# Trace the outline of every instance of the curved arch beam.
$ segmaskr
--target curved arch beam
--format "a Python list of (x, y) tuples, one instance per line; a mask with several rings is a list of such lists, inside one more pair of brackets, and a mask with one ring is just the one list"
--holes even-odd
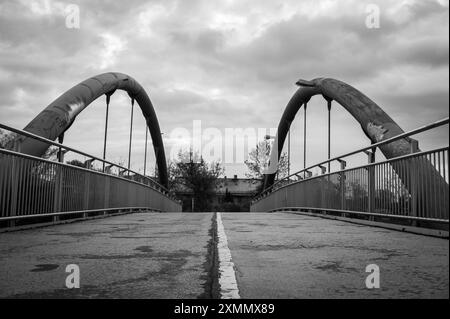
[[(335, 100), (345, 108), (359, 123), (366, 136), (374, 143), (396, 136), (404, 132), (397, 123), (374, 102), (362, 93), (353, 87), (341, 81), (330, 78), (318, 78), (311, 81), (299, 80), (296, 84), (301, 86), (292, 97), (285, 109), (279, 124), (273, 150), (270, 155), (270, 163), (278, 163), (289, 128), (297, 113), (303, 104), (308, 102), (315, 95), (321, 94), (327, 99)], [(408, 138), (404, 138), (385, 145), (381, 145), (380, 149), (387, 159), (411, 153), (411, 145), (412, 139)], [(276, 173), (276, 169), (272, 168), (264, 177), (264, 189), (271, 186), (274, 182)]]
[[(92, 102), (104, 94), (111, 95), (117, 90), (125, 90), (131, 98), (137, 101), (151, 133), (156, 160), (158, 166), (159, 178), (160, 183), (167, 188), (168, 184), (167, 169), (165, 154), (159, 124), (152, 104), (147, 94), (140, 84), (131, 77), (125, 74), (112, 72), (98, 75), (88, 79), (76, 85), (67, 91), (50, 104), (27, 125), (24, 130), (49, 139), (54, 140), (66, 131), (73, 123), (77, 115), (87, 107)], [(42, 156), (50, 145), (29, 138), (24, 138), (20, 143), (20, 149), (22, 153), (38, 156)]]

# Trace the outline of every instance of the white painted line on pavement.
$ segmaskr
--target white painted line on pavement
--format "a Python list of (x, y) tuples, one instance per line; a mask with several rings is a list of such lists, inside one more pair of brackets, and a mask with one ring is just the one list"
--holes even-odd
[(221, 299), (240, 299), (234, 268), (234, 263), (232, 262), (231, 253), (228, 247), (227, 236), (226, 236), (220, 213), (217, 213), (216, 218), (217, 227), (218, 245), (219, 274), (220, 296)]

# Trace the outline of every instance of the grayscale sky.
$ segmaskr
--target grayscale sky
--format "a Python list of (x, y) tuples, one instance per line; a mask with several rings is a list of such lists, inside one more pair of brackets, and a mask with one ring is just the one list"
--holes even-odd
[[(406, 131), (448, 116), (449, 92), (449, 2), (425, 0), (409, 1), (392, 0), (348, 1), (286, 0), (254, 1), (232, 0), (96, 1), (0, 0), (0, 122), (22, 128), (47, 105), (72, 86), (94, 75), (111, 71), (126, 73), (142, 84), (154, 104), (168, 153), (175, 142), (170, 133), (177, 127), (192, 130), (193, 120), (201, 120), (202, 128), (213, 127), (224, 133), (226, 128), (272, 128), (277, 126), (283, 110), (296, 88), (294, 83), (300, 78), (332, 77), (351, 84), (375, 101)], [(66, 135), (65, 143), (98, 156), (102, 154), (105, 102), (102, 97), (90, 105), (78, 118)], [(130, 102), (125, 93), (117, 92), (112, 96), (108, 158), (117, 161), (127, 159)], [(333, 156), (369, 144), (355, 120), (336, 104), (332, 109)], [(322, 98), (314, 97), (308, 107), (308, 164), (326, 159), (326, 105)], [(132, 162), (132, 169), (142, 169), (145, 127), (142, 117), (136, 109)], [(292, 169), (302, 168), (302, 115), (297, 117), (292, 129)], [(73, 2), (80, 8), (80, 29), (66, 28), (66, 7)], [(367, 5), (373, 3), (380, 7), (380, 27), (371, 29), (366, 27)], [(448, 142), (448, 131), (431, 136), (423, 136), (421, 147), (440, 146)], [(244, 164), (226, 164), (226, 175), (244, 175)], [(148, 161), (154, 166), (153, 153)]]

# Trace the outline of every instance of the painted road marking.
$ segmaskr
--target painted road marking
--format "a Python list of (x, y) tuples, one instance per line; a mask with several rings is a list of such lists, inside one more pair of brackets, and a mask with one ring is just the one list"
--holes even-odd
[(219, 274), (220, 296), (221, 299), (240, 299), (234, 268), (234, 264), (232, 261), (231, 253), (228, 247), (228, 243), (221, 217), (221, 213), (217, 213), (216, 218), (217, 227), (218, 245)]

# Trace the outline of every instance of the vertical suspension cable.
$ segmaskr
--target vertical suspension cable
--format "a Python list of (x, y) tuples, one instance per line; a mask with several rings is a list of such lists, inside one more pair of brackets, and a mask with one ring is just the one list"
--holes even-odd
[[(306, 120), (307, 110), (307, 102), (305, 102), (304, 105), (304, 169), (306, 169), (306, 144), (307, 124)], [(304, 172), (304, 179), (305, 177), (306, 172)]]
[(145, 123), (146, 134), (145, 135), (145, 146), (144, 163), (144, 171), (143, 175), (146, 176), (146, 170), (147, 156), (147, 152), (148, 136), (148, 130), (147, 123)]
[[(104, 161), (105, 160), (106, 154), (107, 133), (108, 125), (109, 112), (110, 96), (112, 95), (107, 94), (106, 97), (106, 108), (105, 121), (104, 140), (103, 155), (103, 159)], [(105, 163), (103, 160), (103, 165), (102, 171), (105, 172)]]
[[(326, 96), (323, 97), (327, 100), (328, 120), (328, 130), (327, 135), (328, 133), (327, 144), (327, 156), (329, 161), (330, 159), (331, 159), (331, 113), (332, 99)], [(331, 164), (331, 163), (328, 161), (327, 166), (328, 171), (328, 175), (327, 179), (328, 181), (327, 188), (330, 182)], [(327, 199), (327, 207), (331, 206), (329, 205), (329, 199)]]
[(291, 142), (290, 138), (291, 134), (290, 129), (290, 125), (289, 123), (288, 138), (288, 177), (290, 174), (290, 146)]
[[(328, 98), (327, 99), (328, 118), (328, 160), (330, 160), (331, 156), (331, 117), (331, 110), (332, 100)], [(330, 162), (328, 162), (328, 173), (330, 173)]]
[(129, 146), (128, 163), (128, 176), (129, 174), (130, 166), (131, 154), (132, 136), (133, 122), (134, 104), (134, 99), (131, 99), (131, 112), (130, 127), (130, 131)]

